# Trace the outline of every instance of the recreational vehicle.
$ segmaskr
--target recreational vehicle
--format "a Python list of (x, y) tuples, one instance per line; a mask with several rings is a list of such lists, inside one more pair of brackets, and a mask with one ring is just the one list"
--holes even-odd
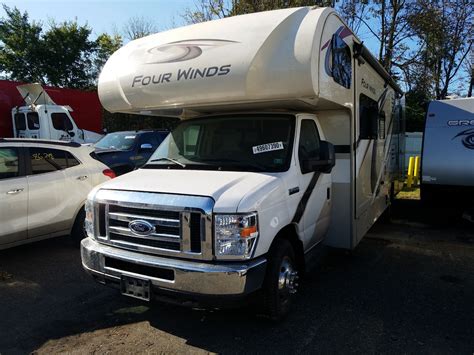
[(111, 56), (100, 75), (98, 89), (102, 105), (111, 112), (174, 116), (182, 119), (142, 168), (93, 189), (86, 204), (86, 237), (81, 246), (83, 268), (99, 282), (116, 287), (125, 295), (147, 300), (154, 299), (215, 307), (252, 296), (261, 297), (264, 313), (276, 320), (288, 313), (298, 276), (305, 271), (321, 243), (340, 248), (353, 249), (387, 207), (400, 186), (403, 154), (401, 90), (332, 8), (302, 7), (232, 17), (170, 30), (130, 42)]
[(421, 199), (430, 204), (438, 202), (444, 203), (450, 201), (462, 208), (474, 208), (474, 98), (458, 98), (460, 99), (441, 100), (433, 101), (429, 104), (426, 117), (422, 148), (421, 185)]
[(24, 84), (16, 87), (25, 102), (25, 106), (12, 108), (12, 120), (14, 137), (21, 138), (43, 139), (71, 141), (79, 143), (95, 143), (103, 136), (94, 132), (78, 128), (70, 113), (74, 110), (69, 106), (57, 105), (42, 87), (40, 84)]

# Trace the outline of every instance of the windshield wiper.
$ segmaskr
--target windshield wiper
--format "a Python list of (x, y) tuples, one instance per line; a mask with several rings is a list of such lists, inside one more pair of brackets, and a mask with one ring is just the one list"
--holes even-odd
[(181, 167), (185, 168), (186, 166), (185, 164), (178, 161), (174, 159), (166, 157), (161, 157), (163, 158), (159, 158), (155, 159), (149, 161), (152, 162), (154, 162), (166, 160), (181, 166)]

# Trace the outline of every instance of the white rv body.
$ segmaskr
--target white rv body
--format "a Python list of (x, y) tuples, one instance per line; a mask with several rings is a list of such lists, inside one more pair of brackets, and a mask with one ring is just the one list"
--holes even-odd
[(73, 111), (71, 107), (62, 105), (57, 105), (39, 84), (25, 84), (17, 86), (18, 91), (25, 101), (26, 106), (16, 107), (12, 109), (12, 120), (14, 137), (21, 138), (30, 138), (71, 141), (79, 143), (94, 143), (100, 139), (102, 135), (89, 131), (78, 128), (70, 113)]
[[(391, 195), (398, 190), (401, 179), (403, 123), (400, 89), (332, 9), (303, 7), (238, 16), (175, 29), (132, 41), (112, 55), (99, 77), (99, 97), (104, 107), (111, 112), (176, 116), (188, 125), (201, 122), (224, 122), (230, 118), (291, 117), (294, 133), (286, 149), (291, 149), (291, 161), (286, 169), (278, 172), (189, 170), (170, 165), (168, 170), (140, 169), (101, 186), (90, 194), (90, 208), (95, 218), (90, 228), (90, 237), (82, 242), (83, 263), (86, 270), (101, 280), (119, 280), (121, 275), (130, 275), (130, 271), (104, 268), (104, 258), (120, 254), (121, 259), (158, 267), (171, 257), (175, 276), (172, 286), (168, 281), (151, 279), (153, 287), (197, 294), (218, 295), (238, 295), (250, 292), (262, 286), (262, 266), (272, 262), (272, 248), (282, 235), (292, 233), (292, 244), (303, 265), (313, 247), (321, 243), (342, 248), (353, 249), (389, 204)], [(187, 229), (181, 233), (179, 252), (141, 245), (139, 239), (125, 243), (113, 239), (117, 229), (104, 228), (96, 221), (115, 217), (101, 215), (97, 207), (102, 205), (174, 209), (185, 211), (192, 207), (200, 209), (203, 215), (200, 253), (190, 253)], [(258, 217), (258, 239), (252, 247), (252, 254), (245, 258), (216, 256), (215, 217), (234, 213), (255, 213)], [(300, 156), (303, 127), (316, 127), (320, 142), (327, 141), (335, 145), (336, 163), (333, 170), (305, 173)], [(201, 265), (193, 285), (183, 270), (193, 269), (197, 262), (235, 261), (233, 266), (247, 275), (235, 276), (228, 267)], [(159, 159), (175, 149), (172, 132), (153, 155)], [(241, 136), (241, 143), (231, 135), (222, 140), (222, 145), (245, 145), (251, 136), (250, 132)], [(283, 148), (280, 142), (270, 143), (265, 152)], [(259, 147), (255, 141), (253, 151), (256, 161)], [(212, 276), (220, 280), (221, 288), (211, 281)], [(156, 254), (145, 258), (140, 252)], [(231, 275), (226, 282), (222, 272)], [(126, 228), (119, 232), (132, 235)]]

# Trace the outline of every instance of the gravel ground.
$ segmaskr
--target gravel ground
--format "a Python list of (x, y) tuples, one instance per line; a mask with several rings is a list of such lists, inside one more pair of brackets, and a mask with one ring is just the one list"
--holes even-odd
[(287, 320), (279, 324), (273, 324), (264, 318), (256, 317), (249, 310), (199, 311), (156, 303), (148, 304), (121, 297), (116, 291), (94, 283), (82, 270), (78, 249), (65, 238), (58, 238), (0, 252), (0, 354), (9, 354), (34, 352), (39, 354), (62, 353), (123, 353), (140, 352), (161, 353), (165, 352), (282, 353), (441, 353), (474, 354), (474, 227), (454, 220), (440, 222), (425, 212), (421, 213), (416, 201), (398, 203), (392, 223), (378, 222), (353, 252), (329, 250), (319, 266), (306, 277), (295, 301), (294, 310)]

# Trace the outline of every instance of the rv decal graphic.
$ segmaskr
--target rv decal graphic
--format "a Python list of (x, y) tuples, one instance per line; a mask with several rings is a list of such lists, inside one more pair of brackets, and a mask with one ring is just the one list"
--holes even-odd
[[(332, 38), (329, 40), (322, 46), (321, 51), (322, 51), (327, 48), (328, 48), (325, 58), (325, 70), (328, 76), (332, 77), (331, 58), (331, 56), (332, 50), (330, 45)], [(337, 36), (342, 40), (350, 35), (351, 35), (351, 31), (346, 27), (344, 26), (340, 26), (337, 31), (333, 34)]]
[(473, 128), (462, 131), (455, 136), (454, 135), (453, 140), (459, 137), (463, 137), (461, 141), (465, 148), (466, 147), (468, 149), (474, 150), (474, 128)]
[(211, 39), (195, 39), (193, 40), (185, 40), (173, 42), (156, 46), (147, 50), (148, 55), (145, 62), (145, 64), (150, 64), (171, 63), (187, 61), (199, 57), (205, 49), (211, 49), (238, 42), (229, 40)]

